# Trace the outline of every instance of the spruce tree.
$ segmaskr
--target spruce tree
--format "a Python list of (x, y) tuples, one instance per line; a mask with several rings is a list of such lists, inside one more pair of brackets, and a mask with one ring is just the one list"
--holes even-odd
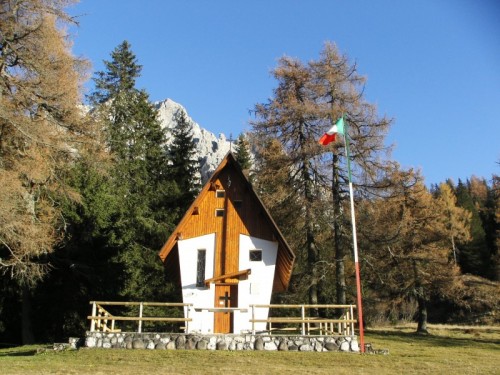
[(478, 208), (473, 199), (470, 193), (470, 182), (463, 183), (460, 179), (456, 188), (457, 205), (463, 208), (471, 213), (471, 219), (470, 223), (471, 227), (471, 241), (464, 243), (459, 243), (461, 251), (459, 258), (458, 258), (460, 267), (463, 273), (471, 273), (480, 276), (487, 276), (489, 268), (489, 258), (485, 232)]
[[(485, 234), (485, 243), (481, 254), (483, 266), (481, 271), (481, 275), (488, 278), (493, 279), (495, 278), (496, 258), (497, 249), (495, 243), (496, 234), (495, 233), (495, 194), (499, 194), (495, 191), (494, 187), (489, 185), (486, 179), (473, 176), (470, 179), (469, 186), (470, 194), (478, 211)], [(493, 175), (492, 183), (494, 184), (495, 177)]]
[(238, 162), (243, 170), (250, 169), (251, 165), (251, 158), (250, 154), (249, 143), (245, 135), (243, 133), (239, 135), (237, 140), (235, 157)]
[(495, 239), (492, 247), (493, 251), (492, 258), (492, 279), (498, 281), (500, 280), (500, 176), (494, 175), (492, 183), (491, 196), (493, 211), (492, 215), (493, 227), (492, 235)]
[(96, 72), (94, 77), (95, 89), (90, 98), (94, 104), (101, 104), (107, 102), (111, 99), (115, 100), (119, 96), (128, 92), (136, 91), (135, 83), (141, 72), (142, 66), (138, 64), (138, 61), (131, 49), (131, 45), (126, 41), (124, 41), (112, 51), (111, 55), (112, 61), (104, 61), (105, 71)]
[(170, 175), (172, 179), (176, 183), (179, 190), (178, 205), (181, 216), (192, 202), (198, 193), (201, 185), (200, 178), (199, 163), (195, 156), (196, 150), (192, 135), (192, 125), (188, 119), (184, 110), (178, 110), (174, 116), (176, 124), (172, 131), (172, 135), (173, 139), (169, 149), (169, 157), (171, 165), (170, 170)]
[[(39, 285), (33, 303), (36, 307), (37, 329), (38, 337), (48, 341), (58, 342), (69, 336), (75, 336), (88, 329), (89, 300), (116, 300), (122, 289), (117, 281), (117, 276), (123, 273), (124, 269), (122, 264), (113, 260), (117, 255), (117, 250), (123, 247), (123, 238), (120, 227), (117, 223), (117, 218), (126, 216), (123, 200), (124, 191), (116, 185), (107, 170), (108, 166), (106, 160), (96, 160), (92, 157), (79, 160), (67, 177), (68, 182), (79, 192), (80, 200), (76, 202), (66, 200), (62, 206), (66, 218), (68, 234), (64, 243), (50, 257), (50, 262), (53, 266), (53, 270), (44, 282)], [(50, 308), (57, 305), (57, 309)]]
[[(149, 101), (147, 93), (132, 86), (140, 70), (128, 44), (124, 43), (113, 52), (114, 59), (106, 63), (112, 76), (121, 76), (124, 81), (108, 79), (107, 72), (101, 72), (96, 75), (100, 95), (92, 94), (91, 99), (93, 106), (91, 114), (102, 129), (105, 135), (102, 149), (98, 149), (78, 161), (67, 175), (66, 180), (79, 194), (79, 202), (64, 201), (62, 205), (68, 233), (66, 242), (49, 258), (55, 269), (38, 288), (45, 298), (33, 300), (37, 310), (37, 316), (44, 317), (47, 323), (37, 325), (40, 335), (48, 340), (60, 340), (65, 337), (77, 335), (87, 327), (88, 300), (169, 300), (174, 291), (171, 284), (165, 282), (163, 266), (156, 255), (173, 226), (174, 196), (175, 186), (169, 181), (167, 157), (165, 147), (166, 135), (159, 123), (155, 107)], [(122, 51), (135, 68), (122, 64), (123, 59), (118, 51)], [(55, 302), (59, 306), (57, 314), (45, 314)]]
[(94, 106), (94, 113), (103, 125), (109, 150), (114, 161), (110, 174), (118, 196), (121, 201), (120, 211), (114, 217), (114, 244), (106, 244), (116, 248), (117, 255), (113, 260), (121, 265), (123, 272), (116, 276), (122, 298), (148, 300), (162, 298), (162, 291), (166, 292), (163, 277), (163, 268), (157, 257), (157, 253), (172, 228), (175, 210), (170, 210), (176, 188), (169, 178), (168, 156), (165, 151), (166, 133), (159, 123), (157, 109), (150, 101), (147, 92), (135, 88), (135, 82), (141, 72), (141, 67), (132, 51), (129, 43), (125, 41), (114, 50), (109, 61), (105, 61), (106, 70), (97, 73), (95, 78), (96, 90), (90, 97)]

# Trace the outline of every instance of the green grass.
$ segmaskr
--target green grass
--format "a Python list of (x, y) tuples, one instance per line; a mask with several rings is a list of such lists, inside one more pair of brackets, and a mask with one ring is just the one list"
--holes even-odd
[(375, 354), (371, 355), (332, 352), (322, 353), (297, 352), (201, 351), (188, 351), (104, 349), (82, 349), (57, 352), (44, 346), (26, 346), (0, 350), (0, 374), (124, 374), (220, 374), (328, 374), (411, 374), (418, 373), (441, 374), (445, 373), (458, 374), (500, 374), (500, 327), (430, 326), (430, 335), (417, 335), (413, 333), (415, 326), (403, 326), (383, 327), (367, 330), (364, 341), (372, 344), (375, 349), (389, 349), (389, 355)]

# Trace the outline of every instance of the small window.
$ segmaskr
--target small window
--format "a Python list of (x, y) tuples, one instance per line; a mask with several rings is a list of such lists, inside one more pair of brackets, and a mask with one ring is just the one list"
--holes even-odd
[(225, 196), (225, 191), (223, 190), (216, 190), (216, 197), (219, 198), (224, 198)]
[(233, 203), (233, 204), (235, 208), (235, 209), (239, 209), (241, 208), (243, 203), (242, 200), (235, 200)]
[(196, 286), (199, 287), (205, 287), (205, 274), (206, 254), (206, 250), (204, 249), (200, 249), (198, 250), (197, 259), (197, 275)]
[(262, 250), (250, 250), (249, 255), (249, 260), (252, 261), (262, 261)]
[(224, 209), (216, 209), (215, 212), (215, 216), (218, 217), (224, 217)]

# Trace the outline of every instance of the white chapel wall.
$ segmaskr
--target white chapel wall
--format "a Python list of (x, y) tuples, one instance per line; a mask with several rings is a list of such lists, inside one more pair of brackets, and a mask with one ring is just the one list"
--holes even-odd
[[(238, 306), (241, 308), (248, 308), (248, 313), (236, 312), (234, 318), (234, 333), (251, 330), (252, 326), (250, 322), (252, 312), (248, 305), (255, 304), (270, 304), (274, 277), (277, 254), (278, 243), (240, 234), (239, 243), (239, 270), (251, 269), (251, 273), (247, 280), (240, 280), (238, 290)], [(262, 261), (250, 261), (250, 250), (262, 250)], [(256, 309), (256, 319), (267, 319), (268, 315), (268, 309)], [(263, 330), (267, 327), (265, 323), (258, 323), (254, 326), (256, 330)]]
[[(213, 307), (213, 303), (215, 296), (215, 292), (213, 284), (206, 288), (201, 288), (196, 286), (197, 276), (197, 264), (198, 250), (202, 249), (206, 249), (205, 272), (205, 279), (213, 278), (214, 266), (215, 238), (215, 233), (211, 234), (184, 240), (178, 240), (179, 259), (181, 275), (182, 293), (184, 303), (192, 303), (193, 307), (189, 313), (189, 317), (193, 319), (189, 324), (189, 332), (213, 333), (214, 319), (213, 312), (209, 312), (205, 310), (199, 311), (194, 310), (197, 308), (208, 308)], [(185, 310), (185, 318), (188, 312)]]

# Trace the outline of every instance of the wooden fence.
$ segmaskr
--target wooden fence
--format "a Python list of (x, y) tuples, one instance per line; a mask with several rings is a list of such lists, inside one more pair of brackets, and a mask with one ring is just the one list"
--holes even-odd
[[(284, 305), (273, 304), (271, 305), (251, 305), (252, 311), (252, 316), (251, 321), (253, 334), (257, 333), (255, 327), (255, 323), (267, 323), (267, 327), (266, 332), (271, 333), (274, 331), (291, 331), (298, 330), (303, 336), (312, 334), (323, 335), (334, 335), (349, 336), (354, 335), (354, 324), (358, 322), (354, 317), (353, 311), (356, 305), (334, 305), (324, 304), (318, 305), (296, 304)], [(285, 309), (297, 310), (297, 315), (293, 316), (272, 316), (265, 319), (255, 319), (257, 308), (274, 309), (274, 310)], [(312, 309), (317, 310), (333, 309), (336, 311), (341, 311), (339, 318), (327, 318), (312, 316), (307, 312)], [(319, 315), (326, 315), (320, 313)]]
[[(270, 334), (286, 331), (296, 331), (303, 336), (310, 335), (331, 335), (350, 336), (354, 335), (354, 324), (358, 322), (354, 317), (353, 310), (357, 307), (353, 305), (335, 305), (325, 304), (321, 305), (293, 304), (285, 305), (271, 304), (269, 305), (250, 305), (251, 313), (250, 321), (253, 334), (266, 332)], [(194, 304), (178, 303), (146, 302), (113, 302), (91, 301), (92, 313), (88, 318), (91, 322), (90, 331), (115, 332), (121, 332), (116, 326), (116, 321), (132, 321), (137, 322), (137, 332), (142, 333), (142, 323), (146, 321), (153, 322), (184, 323), (181, 328), (189, 333), (189, 323), (193, 320), (189, 316)], [(143, 316), (145, 306), (154, 307), (171, 307), (184, 308), (185, 318), (162, 316)], [(138, 306), (139, 310), (137, 316), (120, 316), (111, 314), (104, 306), (118, 306), (125, 307)], [(269, 309), (277, 316), (271, 316), (264, 319), (256, 319), (258, 309)], [(279, 309), (297, 310), (291, 316), (280, 316)], [(266, 330), (257, 331), (255, 327), (256, 323), (266, 323)], [(313, 308), (316, 312), (322, 311), (316, 316), (311, 316), (310, 312)], [(320, 317), (334, 314), (338, 318), (330, 318)], [(328, 309), (331, 314), (326, 314)], [(331, 313), (332, 309), (336, 314)]]
[[(87, 317), (91, 322), (90, 331), (117, 332), (121, 330), (116, 328), (115, 321), (136, 321), (138, 325), (137, 332), (142, 333), (142, 322), (146, 321), (155, 322), (185, 323), (184, 329), (187, 333), (188, 329), (188, 323), (193, 320), (189, 316), (189, 311), (193, 304), (177, 303), (147, 302), (115, 302), (91, 301), (92, 309), (92, 315)], [(144, 308), (145, 306), (154, 307), (186, 307), (187, 314), (185, 318), (173, 317), (149, 317), (143, 315)], [(103, 306), (138, 306), (139, 308), (138, 316), (119, 316), (113, 315)]]

